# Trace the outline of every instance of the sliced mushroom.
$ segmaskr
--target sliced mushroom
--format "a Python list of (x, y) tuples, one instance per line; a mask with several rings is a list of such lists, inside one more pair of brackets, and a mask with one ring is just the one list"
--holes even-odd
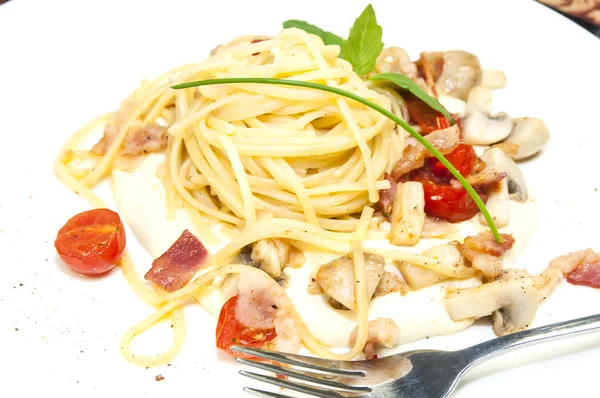
[(465, 116), (466, 112), (467, 103), (463, 100), (446, 95), (439, 95), (438, 100), (443, 107), (449, 112), (460, 116)]
[(505, 141), (495, 144), (491, 147), (496, 147), (501, 149), (509, 156), (514, 159), (514, 158), (517, 154), (519, 149), (517, 144), (516, 146), (516, 144)]
[(458, 248), (455, 244), (451, 243), (445, 243), (447, 244), (442, 244), (431, 247), (421, 252), (421, 255), (431, 258), (437, 261), (441, 266), (446, 267), (458, 267), (463, 265), (463, 259), (461, 254)]
[(510, 134), (513, 127), (513, 123), (508, 114), (502, 112), (495, 115), (489, 115), (480, 111), (474, 110), (470, 115), (463, 120), (464, 142), (475, 145), (489, 145), (497, 143), (507, 138)]
[(389, 237), (391, 243), (397, 245), (404, 245), (411, 246), (416, 244), (420, 240), (425, 220), (425, 216), (424, 207), (425, 206), (423, 185), (419, 182), (407, 182), (405, 183), (398, 183), (394, 199), (392, 216), (391, 220), (392, 228)]
[[(411, 290), (418, 290), (438, 283), (450, 278), (449, 276), (441, 274), (432, 270), (405, 262), (401, 262), (397, 265), (403, 277), (408, 284)], [(453, 244), (444, 244), (431, 247), (423, 251), (422, 255), (433, 259), (446, 266), (457, 266), (463, 264), (463, 258), (457, 246)]]
[[(498, 188), (490, 193), (486, 203), (486, 207), (497, 227), (501, 228), (507, 226), (510, 220), (510, 200), (508, 184), (508, 179), (505, 178), (498, 182)], [(482, 225), (486, 225), (488, 224), (482, 214), (479, 214), (479, 220)]]
[[(318, 271), (315, 278), (322, 288), (326, 295), (330, 297), (352, 311), (356, 311), (354, 261), (348, 256), (344, 256), (330, 262), (321, 266)], [(384, 258), (376, 254), (365, 253), (364, 257), (367, 276), (367, 288), (369, 301), (372, 297), (384, 272), (385, 262)]]
[(408, 263), (404, 262), (398, 265), (398, 267), (404, 279), (408, 284), (411, 290), (416, 291), (436, 284), (449, 278), (449, 277), (428, 269)]
[(477, 85), (470, 91), (468, 96), (466, 110), (466, 117), (477, 111), (487, 115), (491, 114), (492, 106), (492, 89), (483, 85)]
[[(251, 264), (260, 268), (279, 282), (279, 280), (282, 276), (282, 271), (285, 267), (290, 266), (296, 268), (304, 264), (304, 255), (298, 250), (290, 245), (288, 241), (284, 239), (263, 239), (254, 243), (250, 254)], [(282, 283), (286, 283), (284, 277)]]
[(515, 119), (516, 124), (512, 132), (506, 140), (508, 142), (518, 146), (518, 151), (513, 157), (513, 159), (520, 160), (534, 155), (542, 150), (545, 145), (550, 141), (550, 133), (544, 122), (540, 119), (526, 117), (526, 118)]
[(539, 303), (539, 293), (536, 287), (534, 279), (524, 270), (511, 269), (504, 272), (501, 278), (493, 282), (472, 288), (466, 289), (449, 290), (446, 295), (445, 304), (447, 312), (452, 320), (457, 321), (472, 318), (480, 318), (492, 314), (492, 318), (495, 332), (501, 336), (522, 330), (528, 327), (535, 316)]
[(495, 70), (482, 70), (481, 85), (494, 89), (504, 87), (506, 84), (506, 77), (504, 72)]
[(481, 68), (479, 60), (476, 56), (465, 51), (457, 50), (443, 52), (443, 66), (442, 73), (436, 81), (435, 86), (438, 93), (445, 93), (458, 99), (466, 100), (470, 90), (481, 81)]
[(521, 202), (525, 202), (527, 199), (527, 189), (524, 176), (515, 162), (500, 148), (495, 147), (487, 150), (481, 155), (481, 159), (486, 162), (486, 168), (488, 167), (493, 170), (506, 173), (506, 178), (505, 178), (509, 194), (511, 199)]

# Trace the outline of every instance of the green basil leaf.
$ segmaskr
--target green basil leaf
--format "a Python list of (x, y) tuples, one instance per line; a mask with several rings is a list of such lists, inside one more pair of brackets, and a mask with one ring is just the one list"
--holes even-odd
[(433, 109), (441, 113), (453, 124), (456, 123), (450, 114), (439, 102), (436, 98), (431, 96), (411, 79), (404, 75), (396, 73), (381, 73), (372, 76), (368, 79), (373, 80), (384, 80), (392, 83), (403, 89), (407, 90), (427, 104)]
[(384, 44), (382, 41), (382, 28), (377, 23), (375, 13), (372, 5), (368, 5), (358, 18), (355, 21), (350, 31), (348, 38), (344, 43), (342, 50), (343, 57), (352, 64), (354, 72), (361, 76), (371, 72), (375, 66), (376, 60), (383, 48)]
[(344, 43), (344, 39), (338, 36), (333, 33), (326, 31), (320, 28), (305, 21), (297, 20), (288, 20), (283, 23), (283, 29), (292, 28), (297, 28), (305, 31), (305, 32), (319, 36), (323, 41), (325, 45), (338, 45), (341, 49)]

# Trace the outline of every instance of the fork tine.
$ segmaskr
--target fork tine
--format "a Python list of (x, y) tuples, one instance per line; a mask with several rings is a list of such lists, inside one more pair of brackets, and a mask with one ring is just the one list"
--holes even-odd
[(259, 349), (240, 346), (233, 346), (230, 348), (234, 351), (265, 359), (296, 366), (349, 377), (365, 377), (365, 373), (361, 371), (341, 369), (335, 366), (335, 362), (312, 357), (292, 354), (283, 354), (271, 351)]
[(364, 386), (353, 386), (321, 377), (314, 373), (307, 374), (296, 370), (288, 369), (274, 365), (240, 358), (236, 358), (237, 362), (264, 370), (279, 374), (284, 375), (301, 380), (325, 386), (349, 391), (366, 392), (370, 392), (371, 388)]
[(245, 386), (243, 390), (257, 396), (260, 396), (274, 398), (293, 398), (293, 397), (286, 395), (281, 394), (262, 390), (246, 387)]
[(321, 398), (345, 398), (347, 397), (336, 392), (293, 382), (291, 381), (269, 376), (241, 370), (239, 374), (256, 380), (264, 382), (283, 388), (285, 388)]

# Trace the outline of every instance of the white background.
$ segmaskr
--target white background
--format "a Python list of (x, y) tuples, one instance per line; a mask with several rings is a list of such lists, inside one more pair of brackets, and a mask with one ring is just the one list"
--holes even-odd
[[(240, 387), (249, 383), (235, 373), (241, 368), (214, 348), (214, 320), (197, 307), (187, 309), (188, 337), (183, 351), (170, 367), (146, 370), (127, 363), (117, 351), (122, 332), (152, 312), (133, 295), (118, 269), (105, 278), (90, 280), (74, 276), (57, 260), (52, 244), (57, 231), (68, 217), (87, 208), (87, 204), (63, 188), (52, 173), (52, 163), (65, 138), (100, 113), (116, 109), (123, 98), (145, 78), (153, 77), (178, 64), (204, 59), (212, 47), (243, 34), (276, 34), (285, 19), (303, 19), (344, 36), (366, 2), (298, 1), (120, 1), (14, 0), (0, 7), (0, 299), (0, 396), (12, 397), (53, 395), (95, 397), (118, 396), (141, 397), (186, 396), (244, 396)], [(479, 55), (485, 68), (503, 69), (510, 85), (495, 96), (495, 108), (515, 116), (543, 117), (554, 136), (543, 155), (524, 167), (541, 203), (542, 221), (539, 231), (516, 264), (537, 273), (556, 255), (591, 246), (599, 250), (600, 201), (598, 104), (596, 98), (600, 88), (600, 40), (546, 8), (529, 1), (452, 1), (374, 1), (386, 44), (404, 46), (415, 59), (422, 50), (465, 49)], [(600, 362), (600, 334), (512, 353), (476, 369), (465, 378), (456, 393), (456, 397), (545, 396), (597, 396), (598, 366)], [(536, 320), (537, 325), (597, 313), (600, 306), (600, 290), (562, 285), (541, 307)], [(414, 343), (407, 348), (459, 348), (494, 337), (490, 327), (483, 323), (462, 334)], [(156, 353), (168, 345), (168, 329), (142, 340), (138, 349)], [(130, 245), (142, 270), (151, 259), (130, 238)], [(158, 373), (166, 378), (156, 383)]]

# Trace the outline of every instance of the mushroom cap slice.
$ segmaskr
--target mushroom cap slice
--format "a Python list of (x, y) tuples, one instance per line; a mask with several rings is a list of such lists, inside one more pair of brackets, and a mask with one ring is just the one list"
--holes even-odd
[(391, 221), (392, 226), (389, 237), (390, 242), (395, 245), (413, 246), (419, 242), (425, 220), (425, 214), (424, 209), (425, 203), (423, 185), (419, 182), (410, 182), (398, 183), (394, 199)]
[[(355, 284), (354, 261), (348, 256), (343, 256), (328, 263), (321, 266), (318, 271), (315, 278), (322, 288), (325, 294), (343, 305), (352, 311), (356, 311)], [(364, 253), (364, 257), (367, 276), (367, 288), (368, 298), (371, 299), (384, 272), (385, 262), (384, 257), (377, 255), (368, 253)]]
[(540, 296), (535, 284), (535, 280), (524, 270), (511, 269), (504, 272), (501, 278), (493, 282), (472, 288), (466, 289), (449, 290), (445, 298), (445, 307), (451, 319), (457, 321), (472, 318), (479, 318), (492, 314), (495, 332), (501, 336), (525, 329), (530, 325), (537, 311)]
[(492, 320), (494, 329), (497, 335), (502, 336), (520, 331), (526, 329), (530, 325), (534, 318), (538, 308), (540, 299), (540, 293), (535, 283), (535, 279), (522, 270), (508, 270), (497, 282), (504, 282), (512, 286), (518, 284), (518, 291), (514, 289), (510, 290), (505, 297), (510, 298), (513, 304), (504, 306), (492, 314)]
[(495, 70), (482, 70), (481, 85), (494, 89), (504, 87), (506, 84), (506, 77), (504, 72)]
[(501, 148), (494, 147), (487, 150), (481, 155), (481, 159), (486, 162), (486, 168), (488, 167), (493, 170), (506, 173), (506, 182), (510, 198), (514, 199), (520, 202), (525, 202), (528, 196), (525, 179), (521, 171), (517, 165)]
[[(450, 276), (442, 274), (427, 268), (404, 261), (400, 261), (397, 266), (403, 277), (412, 290), (418, 290), (441, 282), (450, 278)], [(424, 250), (421, 254), (449, 267), (452, 267), (464, 264), (464, 260), (456, 244), (449, 243), (434, 246)]]
[(448, 95), (440, 94), (438, 100), (443, 107), (449, 112), (460, 116), (464, 116), (466, 112), (466, 106), (467, 106), (466, 102), (460, 99), (452, 97)]
[(442, 72), (435, 84), (437, 91), (466, 101), (466, 99), (471, 88), (478, 84), (481, 79), (481, 67), (479, 59), (474, 55), (468, 52), (460, 50), (452, 50), (443, 53), (443, 67)]
[(510, 134), (513, 128), (513, 123), (508, 114), (502, 112), (495, 115), (489, 115), (478, 110), (473, 109), (470, 114), (463, 120), (464, 142), (475, 145), (489, 145), (497, 143), (507, 138)]
[(489, 115), (492, 109), (492, 89), (483, 85), (477, 85), (470, 91), (468, 97), (467, 101), (466, 114), (467, 116), (471, 114), (476, 111)]
[(407, 262), (403, 262), (397, 266), (404, 279), (408, 284), (411, 290), (416, 291), (433, 285), (448, 279), (449, 277), (428, 269), (419, 266), (413, 265)]
[(527, 158), (536, 154), (541, 151), (550, 139), (550, 133), (544, 122), (540, 119), (526, 117), (515, 120), (515, 126), (512, 132), (505, 141), (511, 143), (518, 145), (518, 151), (513, 157), (513, 159), (519, 160)]
[[(500, 228), (506, 227), (509, 223), (510, 219), (510, 206), (509, 183), (508, 178), (505, 178), (498, 182), (498, 189), (491, 192), (486, 203), (486, 207), (497, 227)], [(481, 212), (478, 217), (481, 224), (484, 225), (488, 225), (487, 221)]]

